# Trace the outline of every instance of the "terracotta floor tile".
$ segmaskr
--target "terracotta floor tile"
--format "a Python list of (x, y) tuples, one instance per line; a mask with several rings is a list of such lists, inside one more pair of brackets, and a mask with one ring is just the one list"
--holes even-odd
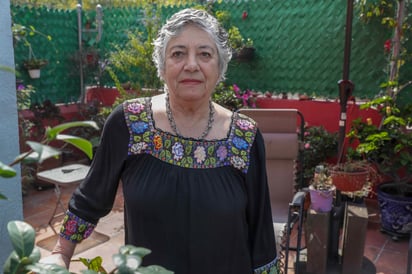
[(404, 238), (397, 241), (393, 241), (389, 236), (385, 236), (388, 237), (388, 240), (385, 246), (385, 250), (389, 251), (393, 251), (392, 250), (396, 252), (406, 253), (408, 250), (408, 246), (409, 242), (408, 239)]
[(382, 248), (380, 247), (370, 246), (366, 245), (364, 249), (364, 256), (368, 258), (368, 259), (374, 263), (375, 263), (379, 256), (382, 251)]
[(406, 255), (405, 253), (389, 251), (384, 249), (375, 263), (377, 270), (386, 274), (405, 274), (406, 272), (406, 264), (407, 260)]

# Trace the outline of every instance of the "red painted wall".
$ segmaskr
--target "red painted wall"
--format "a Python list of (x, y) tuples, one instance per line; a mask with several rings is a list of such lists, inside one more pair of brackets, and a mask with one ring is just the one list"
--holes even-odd
[[(298, 109), (303, 115), (308, 126), (316, 126), (323, 125), (329, 132), (337, 132), (339, 129), (340, 105), (338, 102), (326, 101), (304, 100), (297, 100), (279, 99), (263, 97), (258, 97), (256, 100), (257, 107), (262, 108), (289, 108)], [(359, 105), (352, 102), (348, 102), (347, 109), (347, 132), (350, 127), (351, 121), (359, 117), (366, 121), (367, 118), (371, 118), (374, 124), (379, 124), (380, 120), (380, 114), (375, 110), (360, 110)]]

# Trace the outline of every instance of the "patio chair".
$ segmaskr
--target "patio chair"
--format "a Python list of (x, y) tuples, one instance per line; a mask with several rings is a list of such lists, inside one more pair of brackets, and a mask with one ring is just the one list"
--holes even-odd
[[(304, 118), (302, 114), (295, 109), (242, 109), (238, 111), (250, 117), (256, 121), (264, 139), (266, 154), (266, 164), (270, 196), (273, 221), (278, 250), (280, 258), (284, 257), (284, 273), (287, 274), (288, 268), (289, 250), (296, 250), (295, 273), (299, 273), (299, 262), (300, 252), (303, 248), (301, 242), (303, 226), (305, 191), (302, 191), (303, 177), (302, 172), (298, 172), (298, 168), (297, 161), (299, 157), (303, 157), (303, 153), (298, 153), (302, 151), (303, 143), (303, 134), (300, 134), (301, 138), (298, 137), (297, 131), (298, 127), (302, 133), (304, 129)], [(296, 247), (290, 247), (290, 235), (295, 224), (297, 229), (297, 238)], [(296, 174), (300, 174), (299, 178), (296, 178)]]

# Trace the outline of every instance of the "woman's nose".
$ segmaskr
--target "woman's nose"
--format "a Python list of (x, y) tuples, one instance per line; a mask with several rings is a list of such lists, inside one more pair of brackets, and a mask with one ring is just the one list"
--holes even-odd
[(198, 61), (195, 54), (188, 54), (185, 66), (185, 69), (191, 72), (195, 71), (199, 69)]

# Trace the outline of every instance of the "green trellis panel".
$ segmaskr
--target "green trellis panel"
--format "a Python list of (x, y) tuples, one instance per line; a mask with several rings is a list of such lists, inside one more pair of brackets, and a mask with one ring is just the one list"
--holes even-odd
[[(264, 0), (254, 1), (233, 1), (214, 3), (214, 9), (231, 11), (232, 23), (239, 28), (243, 36), (253, 39), (256, 50), (256, 58), (250, 62), (231, 61), (227, 76), (227, 82), (237, 84), (244, 89), (248, 88), (260, 91), (303, 93), (336, 98), (338, 93), (338, 81), (342, 78), (346, 12), (346, 0), (322, 1), (317, 0), (277, 1)], [(42, 72), (42, 77), (38, 80), (30, 80), (24, 70), (18, 68), (25, 82), (33, 84), (37, 89), (36, 100), (50, 99), (54, 102), (73, 102), (79, 98), (80, 92), (79, 68), (73, 58), (78, 50), (77, 21), (77, 10), (64, 11), (60, 10), (32, 9), (21, 7), (12, 7), (14, 22), (26, 25), (33, 25), (36, 29), (53, 37), (51, 42), (40, 36), (30, 37), (36, 56), (49, 59), (50, 63)], [(379, 90), (379, 84), (385, 80), (384, 68), (387, 63), (383, 51), (384, 41), (390, 38), (391, 33), (384, 30), (378, 21), (368, 25), (358, 22), (355, 10), (353, 22), (350, 78), (355, 84), (354, 96), (364, 98), (372, 98)], [(123, 45), (126, 41), (128, 31), (145, 31), (141, 20), (145, 16), (139, 8), (112, 9), (103, 7), (104, 17), (103, 34), (101, 42), (97, 46), (103, 55), (113, 49), (115, 44)], [(16, 64), (27, 58), (28, 50), (19, 43), (15, 48)], [(184, 6), (162, 7), (162, 20), (168, 17)], [(88, 18), (94, 20), (95, 12), (84, 12), (84, 21)], [(242, 19), (242, 11), (248, 11), (247, 19)]]
[(46, 99), (56, 102), (61, 102), (63, 103), (75, 101), (79, 98), (80, 82), (78, 75), (78, 67), (72, 59), (78, 48), (76, 27), (77, 23), (77, 16), (76, 11), (68, 11), (40, 9), (30, 9), (22, 7), (12, 7), (13, 22), (27, 26), (32, 26), (38, 31), (52, 37), (51, 42), (41, 35), (35, 35), (28, 38), (32, 46), (35, 56), (38, 58), (48, 59), (49, 64), (41, 70), (41, 77), (34, 80), (30, 79), (26, 71), (22, 66), (22, 61), (28, 58), (29, 50), (23, 43), (17, 43), (15, 49), (15, 56), (16, 68), (21, 74), (17, 77), (23, 79), (26, 84), (32, 84), (37, 89), (35, 100), (40, 102)]
[[(244, 64), (233, 62), (229, 74), (229, 79), (243, 87), (266, 91), (304, 93), (310, 95), (314, 93), (323, 96), (337, 97), (338, 91), (337, 82), (342, 79), (346, 10), (346, 1), (341, 0), (337, 1), (302, 0), (298, 1), (265, 1), (226, 3), (221, 5), (222, 9), (230, 9), (237, 25), (244, 36), (253, 38), (256, 49), (257, 57), (253, 62)], [(370, 97), (377, 92), (378, 84), (383, 81), (382, 69), (385, 64), (382, 48), (384, 41), (389, 37), (380, 31), (382, 26), (360, 24), (354, 17), (353, 24), (353, 33), (350, 78), (355, 84), (355, 95), (359, 97)], [(241, 16), (243, 9), (248, 12), (247, 20), (242, 20)]]

